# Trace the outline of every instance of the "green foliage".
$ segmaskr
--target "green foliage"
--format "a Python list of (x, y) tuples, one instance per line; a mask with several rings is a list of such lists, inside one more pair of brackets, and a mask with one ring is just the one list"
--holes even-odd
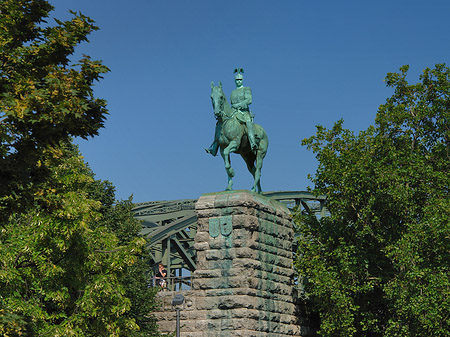
[(30, 335), (39, 334), (46, 334), (54, 336), (111, 336), (128, 335), (138, 329), (137, 322), (126, 314), (131, 308), (130, 299), (126, 297), (126, 290), (122, 282), (127, 267), (135, 264), (144, 243), (143, 239), (135, 238), (122, 246), (114, 234), (101, 224), (100, 202), (90, 198), (86, 188), (94, 181), (79, 155), (74, 155), (73, 151), (63, 146), (44, 151), (48, 158), (44, 164), (52, 171), (49, 177), (35, 196), (36, 204), (25, 213), (10, 215), (9, 221), (3, 224), (0, 238), (1, 244), (0, 259), (1, 263), (0, 282), (0, 294), (4, 312), (16, 315), (26, 323), (18, 326)]
[(43, 164), (42, 155), (47, 146), (52, 146), (73, 136), (86, 137), (95, 135), (102, 126), (107, 113), (105, 100), (94, 98), (92, 86), (108, 69), (99, 62), (91, 60), (87, 55), (76, 65), (70, 64), (69, 59), (78, 43), (87, 40), (87, 35), (97, 29), (92, 20), (80, 14), (73, 13), (73, 20), (65, 22), (56, 20), (56, 25), (46, 25), (45, 21), (53, 7), (45, 0), (5, 0), (0, 3), (0, 188), (0, 210), (4, 210), (3, 214), (19, 211), (29, 205), (39, 183), (46, 179), (49, 172)]
[[(152, 281), (152, 275), (150, 267), (152, 263), (149, 253), (143, 247), (140, 253), (135, 253), (137, 260), (133, 264), (124, 267), (124, 272), (121, 278), (121, 282), (124, 286), (126, 296), (131, 300), (131, 306), (127, 316), (135, 320), (139, 327), (139, 331), (134, 332), (133, 336), (160, 336), (157, 325), (156, 319), (150, 313), (159, 307), (155, 298), (159, 287), (151, 287)], [(114, 198), (114, 188), (110, 182), (98, 180), (94, 182), (92, 193), (97, 196), (98, 200), (103, 200), (100, 210), (103, 214), (102, 220), (96, 224), (102, 225), (117, 236), (120, 245), (126, 245), (131, 243), (138, 237), (142, 227), (141, 223), (135, 219), (132, 210), (132, 199), (117, 201)]]
[(342, 127), (342, 121), (337, 122), (331, 130), (318, 126), (316, 135), (302, 142), (316, 154), (319, 164), (316, 174), (312, 179), (315, 184), (314, 193), (326, 195), (330, 216), (318, 220), (310, 216), (297, 214), (297, 223), (301, 234), (296, 266), (321, 318), (321, 335), (329, 336), (450, 336), (448, 320), (450, 313), (450, 244), (449, 197), (450, 175), (449, 169), (450, 113), (450, 70), (443, 65), (436, 65), (435, 69), (425, 69), (419, 83), (411, 85), (406, 81), (408, 66), (402, 67), (399, 73), (389, 73), (386, 78), (387, 85), (394, 88), (394, 94), (380, 107), (374, 125), (356, 135)]
[(75, 12), (71, 21), (64, 22), (56, 20), (53, 26), (45, 21), (53, 7), (46, 0), (2, 0), (0, 4), (0, 336), (157, 336), (155, 320), (148, 314), (155, 307), (154, 290), (148, 287), (146, 257), (144, 249), (145, 240), (137, 236), (139, 225), (131, 214), (131, 200), (116, 202), (112, 185), (108, 182), (96, 181), (77, 150), (71, 144), (71, 137), (87, 137), (96, 135), (107, 114), (106, 101), (94, 97), (92, 86), (109, 69), (86, 56), (76, 64), (71, 64), (69, 58), (79, 43), (87, 40), (88, 34), (97, 28), (91, 19)]

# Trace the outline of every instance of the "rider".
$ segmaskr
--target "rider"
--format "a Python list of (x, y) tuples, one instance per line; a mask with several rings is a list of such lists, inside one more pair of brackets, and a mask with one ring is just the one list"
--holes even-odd
[[(230, 97), (232, 110), (236, 115), (237, 119), (241, 122), (245, 123), (247, 127), (247, 132), (251, 147), (252, 151), (256, 151), (257, 145), (255, 139), (253, 127), (253, 115), (250, 111), (249, 106), (252, 102), (252, 96), (251, 87), (243, 87), (243, 77), (242, 73), (244, 72), (242, 68), (237, 68), (234, 72), (236, 73), (235, 78), (236, 89), (233, 90)], [(220, 123), (217, 123), (216, 126), (214, 142), (212, 144), (206, 151), (216, 157), (219, 146), (218, 143), (221, 127)]]
[(235, 69), (236, 74), (235, 79), (236, 89), (233, 90), (230, 97), (231, 102), (231, 106), (237, 117), (240, 121), (245, 123), (247, 127), (247, 132), (250, 143), (251, 148), (253, 151), (256, 150), (257, 146), (255, 139), (253, 127), (253, 115), (250, 111), (249, 106), (252, 102), (252, 96), (251, 87), (243, 87), (243, 69), (241, 68), (239, 69)]

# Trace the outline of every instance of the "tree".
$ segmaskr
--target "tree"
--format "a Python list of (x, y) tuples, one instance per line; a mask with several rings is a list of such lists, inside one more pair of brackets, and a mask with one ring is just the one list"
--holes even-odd
[[(141, 299), (135, 294), (137, 287), (125, 283), (133, 276), (144, 279), (143, 253), (144, 239), (135, 236), (138, 225), (131, 215), (129, 201), (119, 203), (116, 208), (113, 187), (107, 182), (94, 181), (93, 175), (71, 143), (71, 137), (87, 137), (96, 135), (107, 113), (105, 100), (94, 98), (92, 86), (108, 68), (86, 56), (75, 65), (69, 59), (78, 43), (87, 40), (87, 35), (97, 28), (91, 19), (80, 14), (73, 13), (73, 19), (66, 22), (58, 21), (52, 26), (44, 22), (53, 7), (45, 0), (3, 0), (0, 5), (0, 334), (7, 336), (126, 336), (153, 333), (154, 321), (145, 317), (147, 308), (154, 304), (152, 292), (145, 283), (141, 284)], [(124, 235), (127, 229), (132, 230), (132, 235)], [(142, 305), (143, 300), (151, 300), (150, 304)]]
[[(119, 336), (132, 334), (139, 329), (134, 319), (128, 315), (131, 305), (122, 281), (125, 276), (127, 268), (135, 264), (144, 243), (143, 239), (135, 238), (122, 245), (116, 235), (101, 223), (101, 202), (90, 198), (89, 193), (90, 186), (94, 182), (80, 155), (74, 155), (69, 145), (61, 145), (44, 152), (49, 158), (43, 163), (51, 172), (35, 196), (35, 206), (27, 208), (27, 212), (11, 215), (8, 222), (2, 224), (0, 260), (1, 266), (0, 286), (1, 308), (4, 312), (19, 318), (25, 324), (17, 324), (17, 332), (22, 331), (29, 335), (74, 336)], [(14, 321), (7, 324), (11, 327)]]
[[(151, 267), (152, 263), (149, 252), (143, 247), (139, 254), (135, 254), (137, 258), (133, 264), (125, 267), (121, 280), (125, 290), (125, 296), (131, 300), (131, 306), (127, 316), (135, 320), (139, 327), (139, 331), (134, 332), (133, 336), (160, 336), (156, 319), (151, 313), (159, 307), (155, 297), (159, 287), (151, 287), (152, 281), (152, 272)], [(131, 196), (128, 200), (117, 201), (114, 196), (115, 192), (115, 188), (110, 182), (106, 181), (95, 180), (93, 184), (89, 186), (89, 194), (91, 198), (101, 201), (100, 213), (102, 214), (102, 219), (95, 225), (102, 225), (117, 236), (120, 245), (127, 245), (137, 238), (142, 228), (141, 222), (136, 219), (132, 211), (133, 205)]]
[(53, 8), (46, 0), (5, 0), (0, 3), (0, 209), (3, 222), (6, 215), (20, 211), (33, 203), (33, 196), (39, 188), (39, 183), (45, 180), (50, 171), (43, 165), (43, 154), (48, 147), (76, 136), (84, 138), (95, 135), (102, 126), (107, 113), (105, 100), (94, 98), (92, 86), (108, 69), (98, 61), (94, 61), (86, 56), (76, 64), (71, 64), (69, 59), (79, 42), (86, 41), (89, 33), (98, 29), (90, 18), (74, 12), (72, 21), (63, 22), (56, 20), (55, 26), (45, 25), (45, 20)]
[(401, 67), (399, 73), (389, 73), (386, 78), (387, 86), (394, 88), (394, 94), (379, 108), (374, 125), (356, 135), (343, 127), (342, 119), (329, 130), (318, 125), (316, 135), (304, 140), (303, 144), (316, 154), (319, 164), (316, 174), (312, 179), (315, 185), (314, 193), (327, 196), (327, 205), (330, 215), (320, 219), (307, 215), (297, 214), (297, 222), (300, 235), (296, 267), (305, 284), (305, 288), (320, 316), (321, 322), (320, 334), (326, 336), (450, 336), (450, 237), (449, 205), (450, 167), (449, 147), (450, 143), (450, 69), (439, 63), (434, 69), (425, 69), (418, 84), (408, 84), (406, 79), (408, 66)]

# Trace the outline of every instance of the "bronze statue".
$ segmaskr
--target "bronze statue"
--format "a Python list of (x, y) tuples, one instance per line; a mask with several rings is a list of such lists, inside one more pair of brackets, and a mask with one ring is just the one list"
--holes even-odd
[[(256, 151), (257, 146), (254, 135), (253, 126), (253, 115), (248, 107), (252, 102), (252, 92), (250, 87), (243, 86), (243, 68), (237, 68), (234, 70), (235, 76), (235, 81), (236, 89), (233, 90), (230, 96), (231, 106), (238, 120), (246, 124), (247, 128), (246, 133), (249, 139), (252, 150)], [(216, 124), (215, 136), (212, 145), (205, 151), (216, 157), (219, 146), (218, 142), (221, 126), (218, 120)]]
[(230, 106), (223, 91), (221, 81), (217, 87), (211, 81), (211, 98), (215, 116), (217, 120), (214, 143), (206, 151), (214, 156), (216, 155), (219, 148), (225, 164), (225, 168), (228, 176), (228, 184), (226, 190), (232, 190), (232, 178), (235, 174), (231, 166), (230, 155), (233, 152), (241, 155), (254, 178), (254, 183), (251, 190), (260, 193), (261, 191), (260, 179), (263, 160), (267, 152), (268, 144), (268, 138), (263, 128), (257, 124), (253, 124), (253, 116), (248, 107), (252, 102), (251, 88), (242, 86), (242, 69), (239, 68), (234, 71), (238, 74), (235, 76), (236, 88), (231, 95), (232, 106)]

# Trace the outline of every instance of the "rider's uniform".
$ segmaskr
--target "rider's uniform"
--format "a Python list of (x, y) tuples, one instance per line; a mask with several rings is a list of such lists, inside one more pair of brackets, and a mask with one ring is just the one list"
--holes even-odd
[(244, 123), (247, 127), (247, 134), (253, 151), (256, 147), (256, 145), (253, 124), (253, 114), (249, 111), (249, 106), (252, 102), (252, 93), (250, 88), (242, 86), (233, 90), (230, 97), (232, 108), (236, 115), (237, 119)]
[(234, 89), (231, 94), (230, 98), (231, 102), (231, 106), (236, 114), (236, 116), (241, 122), (246, 123), (253, 121), (253, 116), (249, 110), (249, 106), (252, 102), (252, 95), (251, 88), (242, 86), (242, 87)]

